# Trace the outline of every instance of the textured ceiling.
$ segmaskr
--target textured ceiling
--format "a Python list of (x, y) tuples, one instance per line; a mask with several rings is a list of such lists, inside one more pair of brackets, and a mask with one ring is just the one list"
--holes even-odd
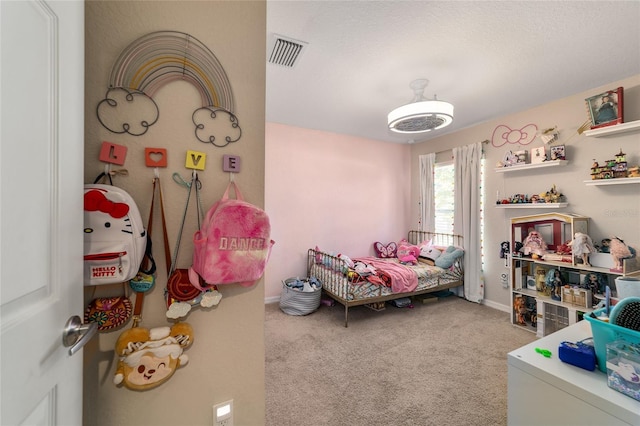
[[(640, 1), (326, 1), (267, 1), (267, 40), (275, 33), (309, 43), (293, 69), (267, 63), (266, 92), (266, 121), (390, 142), (405, 143), (411, 139), (420, 142), (508, 114), (536, 106), (640, 73)], [(446, 128), (413, 136), (394, 134), (387, 129), (386, 116), (393, 108), (410, 102), (414, 95), (408, 84), (417, 77), (431, 80), (424, 96), (451, 102), (455, 107), (454, 123)]]

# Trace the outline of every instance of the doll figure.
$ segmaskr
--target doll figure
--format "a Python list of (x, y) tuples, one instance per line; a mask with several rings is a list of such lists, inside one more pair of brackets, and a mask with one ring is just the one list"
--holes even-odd
[(560, 301), (561, 299), (561, 289), (564, 284), (562, 277), (558, 269), (551, 269), (547, 274), (545, 283), (547, 287), (551, 292), (551, 297), (553, 300)]
[(544, 268), (540, 267), (536, 267), (535, 269), (536, 279), (535, 278), (536, 288), (537, 292), (542, 293), (546, 292), (545, 291), (546, 284), (545, 283), (545, 276), (546, 272)]
[(522, 325), (526, 325), (525, 315), (527, 312), (525, 301), (523, 297), (521, 296), (515, 298), (514, 303), (514, 311), (516, 315), (516, 320), (517, 324)]
[(530, 229), (528, 235), (523, 242), (523, 251), (525, 255), (531, 254), (532, 258), (536, 258), (540, 257), (544, 255), (547, 249), (547, 245), (541, 236), (539, 232), (534, 229)]
[(602, 239), (601, 243), (600, 252), (605, 253), (610, 253), (610, 245), (611, 239), (607, 238), (603, 239)]
[(588, 255), (596, 251), (596, 250), (590, 237), (586, 234), (579, 232), (575, 232), (574, 239), (570, 242), (573, 258), (577, 257), (581, 258), (583, 265), (587, 266), (591, 266), (589, 262)]
[(597, 305), (599, 301), (596, 297), (596, 294), (602, 294), (605, 292), (606, 282), (605, 278), (602, 274), (591, 272), (586, 274), (580, 286), (580, 287), (591, 291), (592, 297), (592, 304), (593, 306)]
[(503, 241), (500, 245), (500, 258), (506, 258), (509, 252), (510, 243), (507, 241)]
[(611, 270), (621, 271), (623, 259), (632, 257), (632, 253), (630, 247), (625, 244), (623, 240), (622, 240), (617, 237), (613, 237), (610, 242), (610, 253), (613, 259), (614, 266)]

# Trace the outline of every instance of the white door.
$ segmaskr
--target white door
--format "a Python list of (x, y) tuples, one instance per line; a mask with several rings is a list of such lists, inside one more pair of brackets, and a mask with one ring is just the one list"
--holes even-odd
[(1, 60), (0, 73), (0, 315), (1, 326), (0, 425), (80, 425), (82, 421), (82, 351), (72, 356), (63, 344), (62, 333), (68, 318), (82, 313), (82, 227), (84, 60), (84, 6), (82, 1), (0, 1)]

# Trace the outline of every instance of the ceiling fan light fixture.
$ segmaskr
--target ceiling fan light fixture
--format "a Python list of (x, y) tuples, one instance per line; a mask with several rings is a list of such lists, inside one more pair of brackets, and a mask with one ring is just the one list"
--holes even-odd
[(388, 126), (391, 131), (405, 134), (422, 133), (443, 128), (452, 123), (454, 110), (453, 105), (447, 102), (438, 100), (435, 96), (433, 100), (426, 99), (423, 94), (424, 90), (428, 84), (428, 80), (424, 79), (413, 80), (410, 86), (414, 91), (415, 96), (411, 103), (401, 106), (395, 109), (388, 114)]

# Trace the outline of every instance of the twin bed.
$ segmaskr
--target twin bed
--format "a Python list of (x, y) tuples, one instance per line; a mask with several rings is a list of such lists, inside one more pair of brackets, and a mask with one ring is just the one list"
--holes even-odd
[[(450, 267), (441, 267), (433, 265), (429, 260), (419, 258), (415, 265), (401, 263), (397, 257), (384, 258), (370, 257), (360, 257), (352, 260), (374, 268), (376, 274), (366, 277), (361, 276), (349, 267), (349, 258), (339, 257), (316, 248), (308, 250), (307, 269), (307, 276), (314, 276), (320, 280), (325, 294), (345, 307), (345, 327), (348, 327), (348, 311), (350, 307), (366, 305), (375, 309), (383, 306), (386, 301), (429, 293), (462, 286), (464, 278), (463, 256), (455, 259)], [(409, 231), (407, 240), (409, 244), (418, 245), (428, 241), (434, 246), (444, 249), (448, 247), (463, 247), (462, 237), (458, 235), (434, 233), (421, 231)]]

